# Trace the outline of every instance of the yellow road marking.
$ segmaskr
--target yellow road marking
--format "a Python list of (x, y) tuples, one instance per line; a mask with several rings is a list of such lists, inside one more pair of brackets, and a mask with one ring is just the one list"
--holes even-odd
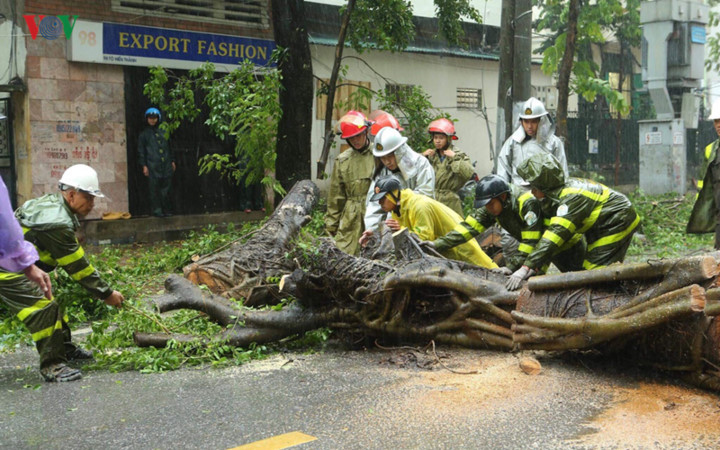
[(287, 448), (316, 440), (317, 438), (297, 431), (276, 436), (262, 440), (240, 446), (229, 449), (228, 450), (278, 450)]

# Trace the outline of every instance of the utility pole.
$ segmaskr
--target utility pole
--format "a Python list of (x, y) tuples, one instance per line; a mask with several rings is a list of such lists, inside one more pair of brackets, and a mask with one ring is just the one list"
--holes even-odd
[(513, 122), (514, 106), (520, 104), (530, 97), (530, 75), (531, 33), (532, 13), (531, 0), (503, 0), (501, 12), (500, 61), (498, 86), (497, 117), (494, 163), (494, 173), (497, 168), (497, 159), (504, 141), (514, 130), (517, 124)]

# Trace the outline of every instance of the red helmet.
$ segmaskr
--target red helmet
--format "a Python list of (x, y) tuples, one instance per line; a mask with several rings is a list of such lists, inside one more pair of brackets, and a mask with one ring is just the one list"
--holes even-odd
[(451, 137), (454, 140), (458, 140), (458, 138), (455, 134), (455, 130), (453, 122), (446, 118), (441, 118), (431, 122), (429, 125), (428, 130), (430, 134), (437, 133), (441, 133)]
[(372, 125), (370, 130), (370, 134), (374, 136), (377, 135), (381, 128), (390, 127), (398, 131), (405, 131), (400, 125), (397, 119), (392, 115), (388, 113), (384, 113), (377, 116), (374, 123)]
[(340, 118), (339, 122), (339, 126), (341, 133), (341, 138), (346, 139), (359, 135), (367, 129), (369, 125), (369, 123), (365, 115), (358, 111), (352, 110)]

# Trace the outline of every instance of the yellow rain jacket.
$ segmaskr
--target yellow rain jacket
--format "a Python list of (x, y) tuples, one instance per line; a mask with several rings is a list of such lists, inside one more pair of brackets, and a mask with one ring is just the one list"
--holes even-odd
[[(418, 194), (409, 189), (401, 190), (400, 203), (400, 217), (394, 211), (392, 217), (398, 221), (401, 227), (405, 227), (423, 240), (431, 241), (446, 234), (456, 228), (462, 221), (462, 217), (443, 204), (422, 194)], [(472, 240), (463, 244), (441, 252), (447, 258), (466, 262), (487, 268), (496, 268), (497, 266), (482, 250), (476, 240)]]

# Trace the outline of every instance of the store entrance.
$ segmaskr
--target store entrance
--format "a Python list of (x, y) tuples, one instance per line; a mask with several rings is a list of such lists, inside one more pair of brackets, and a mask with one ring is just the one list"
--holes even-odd
[[(241, 188), (221, 178), (217, 172), (199, 176), (198, 161), (206, 154), (233, 152), (233, 145), (229, 140), (223, 141), (212, 135), (204, 123), (207, 118), (207, 111), (203, 111), (192, 123), (184, 123), (173, 134), (170, 139), (170, 144), (175, 153), (177, 169), (173, 178), (173, 205), (175, 214), (182, 215), (234, 211), (241, 210)], [(147, 179), (143, 174), (138, 162), (137, 148), (138, 136), (147, 125), (144, 116), (144, 111), (149, 107), (153, 106), (143, 92), (143, 87), (149, 78), (148, 69), (139, 67), (124, 67), (126, 116), (129, 206), (131, 214), (135, 216), (149, 215), (151, 211)], [(182, 75), (187, 72), (175, 70), (175, 74)]]

